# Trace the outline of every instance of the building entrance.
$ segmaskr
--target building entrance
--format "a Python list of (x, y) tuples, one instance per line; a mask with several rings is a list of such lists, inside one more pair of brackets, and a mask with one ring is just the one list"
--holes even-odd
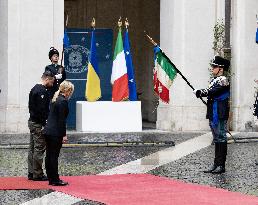
[(156, 122), (157, 118), (157, 114), (155, 108), (159, 99), (154, 95), (152, 82), (153, 76), (153, 48), (144, 35), (145, 29), (158, 43), (160, 36), (160, 0), (64, 0), (64, 12), (69, 15), (68, 29), (85, 29), (90, 28), (90, 24), (93, 17), (96, 19), (96, 28), (101, 29), (113, 29), (113, 47), (114, 49), (114, 44), (117, 34), (117, 21), (121, 15), (123, 22), (127, 16), (130, 24), (129, 28), (129, 32), (131, 44), (131, 50), (133, 59), (137, 89), (139, 99), (142, 103), (142, 113), (143, 121)]

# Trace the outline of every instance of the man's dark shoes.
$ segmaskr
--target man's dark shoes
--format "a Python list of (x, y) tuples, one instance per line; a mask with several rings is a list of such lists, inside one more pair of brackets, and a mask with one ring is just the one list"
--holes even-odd
[(64, 186), (68, 185), (68, 182), (65, 182), (61, 180), (57, 181), (51, 181), (50, 180), (49, 185), (56, 186)]
[(43, 176), (31, 179), (34, 181), (48, 181), (48, 180), (47, 176), (43, 175)]
[(218, 174), (225, 173), (225, 167), (223, 166), (218, 166), (218, 167), (210, 173), (214, 174)]
[(28, 173), (28, 180), (33, 180), (33, 173)]
[(202, 171), (205, 173), (212, 173), (217, 167), (217, 165), (213, 165), (209, 170)]

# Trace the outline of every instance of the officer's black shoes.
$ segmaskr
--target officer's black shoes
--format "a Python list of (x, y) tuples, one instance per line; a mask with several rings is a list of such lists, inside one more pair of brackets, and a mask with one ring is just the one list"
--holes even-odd
[(47, 181), (48, 180), (47, 176), (43, 175), (43, 176), (31, 179), (34, 181)]
[(212, 173), (217, 167), (218, 166), (214, 164), (209, 170), (202, 171), (205, 173)]
[(65, 182), (61, 180), (57, 180), (59, 181), (49, 181), (49, 185), (56, 186), (64, 186), (68, 185), (68, 182)]
[(223, 166), (218, 166), (218, 167), (210, 173), (215, 174), (220, 174), (225, 173), (225, 167)]
[(28, 173), (28, 180), (33, 180), (33, 173)]

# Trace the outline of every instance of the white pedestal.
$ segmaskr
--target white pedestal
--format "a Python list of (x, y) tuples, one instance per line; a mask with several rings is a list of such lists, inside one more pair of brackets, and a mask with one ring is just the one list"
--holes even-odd
[(76, 102), (76, 130), (86, 132), (137, 132), (142, 131), (142, 121), (141, 106), (141, 102), (139, 101), (114, 102), (110, 101), (101, 101), (93, 102), (81, 101)]

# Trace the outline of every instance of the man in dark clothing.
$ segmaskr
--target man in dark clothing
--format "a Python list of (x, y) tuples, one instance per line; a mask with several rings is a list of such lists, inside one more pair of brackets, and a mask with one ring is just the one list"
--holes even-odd
[(50, 100), (51, 99), (52, 99), (54, 95), (54, 93), (58, 90), (59, 86), (66, 78), (66, 73), (64, 68), (60, 65), (58, 65), (59, 55), (59, 54), (58, 50), (53, 47), (51, 47), (49, 53), (49, 58), (51, 62), (51, 64), (45, 67), (45, 71), (49, 71), (52, 72), (55, 77), (55, 80), (52, 88), (49, 89)]
[(203, 172), (207, 173), (220, 174), (225, 172), (225, 166), (227, 151), (227, 138), (226, 134), (227, 126), (227, 122), (229, 115), (229, 105), (230, 89), (230, 85), (228, 79), (224, 75), (224, 71), (228, 71), (230, 65), (230, 61), (219, 56), (215, 56), (211, 64), (213, 77), (207, 89), (194, 90), (194, 92), (198, 98), (201, 97), (207, 97), (207, 113), (206, 118), (209, 119), (209, 123), (213, 136), (213, 140), (215, 144), (215, 157), (213, 166), (208, 170)]
[(42, 130), (46, 123), (49, 111), (49, 105), (50, 101), (49, 94), (47, 89), (53, 86), (55, 78), (53, 74), (49, 71), (45, 71), (41, 78), (41, 83), (36, 84), (31, 90), (29, 96), (29, 101), (28, 105), (29, 109), (30, 117), (28, 121), (28, 126), (30, 130), (30, 143), (28, 155), (28, 180), (43, 181), (48, 179), (44, 176), (42, 168), (43, 158), (44, 153), (46, 148), (46, 144), (44, 136), (42, 134)]

